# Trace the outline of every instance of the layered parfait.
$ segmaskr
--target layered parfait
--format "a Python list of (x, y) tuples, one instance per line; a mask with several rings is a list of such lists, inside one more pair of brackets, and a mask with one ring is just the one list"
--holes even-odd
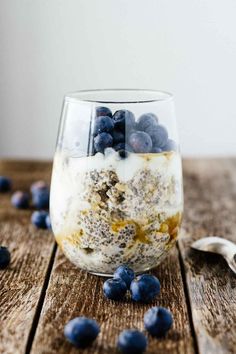
[(130, 110), (119, 110), (113, 113), (108, 107), (97, 107), (95, 116), (91, 126), (91, 139), (87, 156), (78, 157), (64, 149), (58, 149), (55, 156), (53, 171), (50, 208), (53, 231), (57, 241), (65, 254), (76, 266), (91, 272), (105, 274), (111, 274), (120, 264), (126, 264), (133, 268), (137, 273), (154, 267), (159, 264), (176, 241), (179, 231), (182, 215), (182, 173), (181, 160), (177, 144), (169, 138), (167, 130), (154, 113), (146, 113), (136, 118)]

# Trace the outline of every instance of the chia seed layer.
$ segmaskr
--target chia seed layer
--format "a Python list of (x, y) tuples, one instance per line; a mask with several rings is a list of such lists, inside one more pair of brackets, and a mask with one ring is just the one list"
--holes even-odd
[[(181, 179), (173, 172), (167, 174), (162, 168), (149, 168), (149, 164), (144, 164), (142, 168), (138, 169), (131, 178), (125, 181), (120, 178), (117, 172), (112, 166), (100, 169), (94, 168), (80, 171), (78, 162), (78, 169), (73, 178), (78, 180), (80, 185), (79, 191), (74, 190), (73, 196), (68, 194), (68, 198), (64, 201), (65, 207), (60, 217), (64, 219), (61, 223), (54, 212), (54, 207), (51, 208), (52, 216), (52, 222), (55, 227), (54, 233), (66, 256), (77, 266), (88, 271), (102, 273), (111, 273), (120, 265), (125, 263), (132, 267), (137, 273), (147, 269), (156, 267), (174, 244), (178, 235), (182, 211), (182, 190)], [(173, 159), (177, 153), (171, 153), (175, 155), (166, 157), (167, 161)]]

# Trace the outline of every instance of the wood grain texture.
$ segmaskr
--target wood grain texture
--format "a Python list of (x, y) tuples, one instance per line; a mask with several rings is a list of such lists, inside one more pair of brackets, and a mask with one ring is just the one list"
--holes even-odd
[(207, 235), (222, 236), (236, 243), (236, 159), (213, 159), (209, 160), (188, 160), (184, 162), (185, 180), (185, 211), (183, 228), (185, 232), (179, 243), (185, 267), (186, 278), (191, 305), (194, 327), (196, 334), (200, 354), (221, 354), (236, 353), (236, 277), (227, 266), (224, 260), (219, 256), (190, 250), (190, 245), (192, 241)]
[[(225, 262), (218, 256), (200, 253), (190, 250), (191, 241), (207, 235), (223, 236), (236, 242), (236, 159), (184, 160), (185, 200), (185, 210), (182, 237), (178, 243), (181, 256), (181, 265), (177, 249), (153, 272), (160, 278), (162, 286), (161, 294), (157, 301), (149, 306), (133, 303), (128, 299), (122, 303), (113, 302), (105, 299), (102, 294), (103, 279), (82, 272), (69, 263), (60, 251), (57, 252), (37, 329), (37, 317), (41, 310), (43, 297), (53, 258), (53, 238), (49, 232), (34, 229), (30, 222), (31, 211), (19, 211), (10, 206), (10, 194), (0, 194), (0, 243), (8, 246), (12, 254), (12, 262), (9, 268), (0, 272), (0, 354), (24, 354), (28, 343), (33, 339), (32, 354), (75, 353), (79, 352), (64, 340), (63, 327), (68, 320), (80, 314), (96, 318), (101, 325), (101, 333), (95, 344), (87, 350), (81, 352), (87, 354), (116, 353), (115, 344), (119, 332), (124, 328), (133, 327), (143, 329), (143, 313), (151, 306), (156, 304), (169, 307), (173, 313), (175, 321), (174, 326), (165, 339), (159, 340), (151, 339), (147, 353), (163, 353), (194, 354), (196, 350), (189, 323), (192, 316), (199, 354), (229, 354), (236, 353), (236, 278), (227, 267)], [(51, 165), (37, 162), (13, 162), (0, 162), (0, 174), (9, 175), (14, 181), (14, 189), (28, 189), (31, 182), (40, 178), (49, 180)], [(184, 289), (185, 285), (189, 298), (191, 313), (188, 314)], [(33, 334), (32, 329), (36, 331), (34, 339)], [(184, 287), (182, 281), (182, 275), (184, 279)]]
[[(0, 244), (8, 247), (11, 252), (12, 260), (10, 266), (4, 270), (0, 270), (0, 353), (5, 354), (13, 354), (24, 353), (42, 289), (53, 248), (54, 243), (52, 235), (49, 231), (36, 230), (30, 222), (30, 217), (33, 210), (16, 210), (10, 203), (10, 193), (0, 193)], [(14, 184), (13, 190), (28, 190), (32, 182), (41, 178), (49, 181), (50, 175), (51, 164), (27, 162), (13, 162), (0, 162), (0, 175), (7, 175), (12, 178)]]
[(150, 305), (136, 304), (129, 299), (123, 302), (116, 302), (106, 299), (103, 295), (102, 290), (102, 286), (104, 279), (91, 275), (79, 270), (67, 261), (63, 254), (58, 250), (51, 277), (41, 316), (32, 350), (33, 354), (74, 353), (80, 352), (67, 342), (63, 335), (63, 329), (68, 320), (81, 315), (92, 317), (96, 319), (101, 326), (101, 333), (97, 341), (91, 348), (81, 351), (85, 354), (116, 353), (116, 342), (118, 334), (125, 328), (137, 328), (143, 331), (143, 316), (145, 311), (153, 305), (161, 305), (170, 308), (173, 313), (174, 319), (174, 326), (165, 339), (160, 340), (156, 340), (149, 338), (149, 347), (147, 353), (162, 353), (160, 354), (177, 353), (182, 354), (187, 353), (191, 354), (194, 353), (193, 342), (191, 335), (182, 282), (177, 251), (176, 249), (154, 273), (160, 280), (162, 287), (161, 294), (157, 301)]

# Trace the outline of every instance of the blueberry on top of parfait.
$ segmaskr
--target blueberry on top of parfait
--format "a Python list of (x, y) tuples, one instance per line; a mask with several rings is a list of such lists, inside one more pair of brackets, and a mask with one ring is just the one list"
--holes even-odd
[(133, 151), (132, 147), (128, 144), (124, 142), (122, 142), (120, 143), (115, 145), (114, 147), (115, 151), (124, 150), (131, 152), (133, 152)]
[(141, 131), (137, 131), (133, 133), (132, 133), (129, 138), (129, 143), (133, 150), (137, 153), (148, 153), (151, 151), (152, 147), (152, 140), (150, 136), (145, 132)]
[(97, 153), (98, 152), (104, 153), (105, 148), (112, 147), (113, 142), (113, 138), (112, 137), (109, 133), (103, 132), (99, 134), (94, 138), (94, 147)]
[(130, 145), (127, 144), (122, 142), (123, 143), (120, 143), (114, 146), (115, 151), (117, 151), (122, 160), (123, 159), (127, 157), (128, 157), (129, 153), (129, 152), (133, 152), (133, 150)]
[(113, 116), (114, 123), (116, 128), (122, 131), (128, 130), (135, 126), (135, 119), (134, 115), (131, 111), (127, 110), (119, 110), (115, 112)]
[(161, 153), (163, 150), (161, 148), (157, 147), (154, 146), (152, 149), (152, 153)]
[(120, 131), (115, 129), (112, 134), (113, 138), (113, 142), (115, 145), (120, 143), (124, 143), (125, 141), (125, 137), (124, 133)]
[(110, 109), (106, 107), (104, 107), (100, 106), (102, 107), (97, 107), (96, 110), (96, 117), (105, 116), (107, 116), (112, 117), (112, 113)]
[(108, 116), (100, 116), (95, 120), (94, 131), (94, 135), (96, 135), (100, 133), (104, 132), (111, 133), (114, 127), (114, 121)]
[(154, 127), (151, 128), (151, 127), (147, 129), (147, 132), (151, 138), (153, 146), (161, 148), (165, 146), (167, 142), (168, 138), (168, 133), (165, 127), (159, 124)]
[(140, 116), (137, 122), (137, 129), (141, 131), (146, 131), (147, 129), (151, 129), (157, 125), (158, 124), (158, 120), (157, 116), (153, 113), (147, 113)]
[(163, 151), (176, 151), (178, 150), (178, 146), (175, 141), (171, 140), (173, 139), (168, 139), (166, 143), (163, 147), (163, 149), (162, 147)]

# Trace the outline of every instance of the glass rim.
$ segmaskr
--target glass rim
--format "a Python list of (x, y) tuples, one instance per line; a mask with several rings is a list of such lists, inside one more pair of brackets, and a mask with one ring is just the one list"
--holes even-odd
[[(103, 104), (132, 104), (143, 103), (160, 102), (164, 102), (169, 101), (173, 99), (173, 94), (166, 91), (161, 90), (149, 89), (131, 89), (133, 88), (125, 89), (120, 88), (118, 89), (94, 89), (80, 90), (73, 92), (71, 92), (65, 95), (64, 100), (68, 102), (79, 102)], [(134, 94), (134, 98), (130, 99), (116, 99), (115, 96), (119, 94), (122, 95), (130, 95)], [(110, 94), (115, 94), (111, 99), (105, 98)]]

